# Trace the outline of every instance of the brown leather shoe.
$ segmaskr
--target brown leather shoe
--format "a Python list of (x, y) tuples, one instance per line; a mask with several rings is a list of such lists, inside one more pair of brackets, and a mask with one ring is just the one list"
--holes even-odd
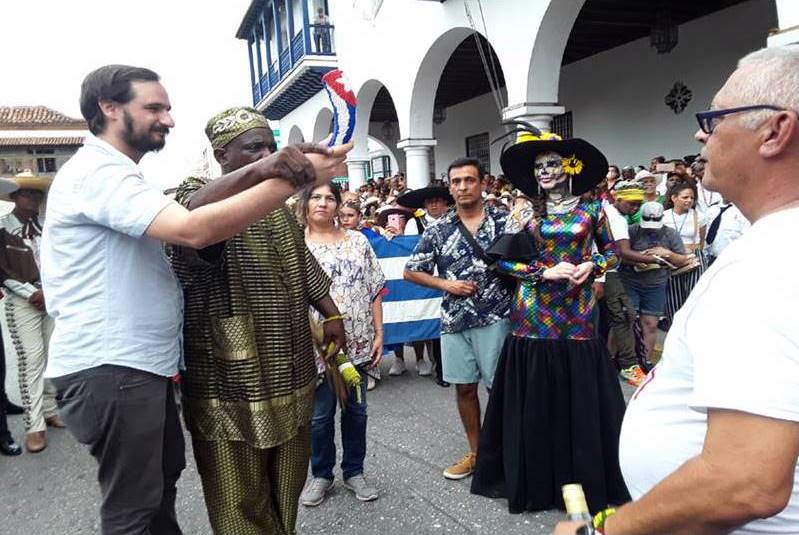
[(50, 417), (46, 418), (46, 424), (51, 427), (58, 428), (66, 428), (66, 425), (60, 417), (57, 414)]
[(27, 433), (25, 437), (25, 447), (28, 452), (32, 453), (36, 453), (40, 452), (46, 448), (47, 444), (44, 431), (37, 432)]

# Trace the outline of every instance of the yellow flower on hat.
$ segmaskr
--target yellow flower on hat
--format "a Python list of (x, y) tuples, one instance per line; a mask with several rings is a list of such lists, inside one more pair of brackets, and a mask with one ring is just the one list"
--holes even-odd
[(582, 161), (573, 154), (572, 156), (568, 157), (562, 159), (562, 163), (564, 172), (569, 175), (577, 175), (581, 173), (584, 165)]

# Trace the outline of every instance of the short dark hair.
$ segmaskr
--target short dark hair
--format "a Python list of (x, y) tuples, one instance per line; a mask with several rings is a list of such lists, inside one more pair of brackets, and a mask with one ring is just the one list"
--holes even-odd
[(661, 164), (666, 162), (666, 160), (664, 156), (660, 155), (652, 158), (651, 161), (654, 161)]
[(81, 85), (80, 106), (81, 112), (87, 123), (91, 133), (97, 135), (103, 132), (105, 128), (105, 117), (99, 106), (99, 101), (108, 100), (122, 104), (130, 102), (134, 97), (132, 86), (133, 81), (160, 81), (159, 75), (150, 69), (125, 65), (106, 65), (95, 70), (88, 74)]
[(481, 163), (478, 159), (471, 157), (461, 157), (453, 161), (449, 166), (447, 170), (447, 176), (448, 178), (452, 169), (462, 167), (471, 166), (475, 167), (478, 171), (479, 179), (483, 181), (486, 172)]

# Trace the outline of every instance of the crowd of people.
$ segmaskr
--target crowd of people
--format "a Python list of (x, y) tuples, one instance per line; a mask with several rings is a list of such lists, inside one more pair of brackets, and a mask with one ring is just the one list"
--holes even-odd
[[(599, 201), (610, 223), (613, 236), (623, 261), (621, 265), (594, 279), (593, 291), (598, 302), (594, 323), (600, 338), (608, 343), (614, 362), (622, 378), (634, 386), (638, 387), (659, 356), (654, 354), (659, 329), (665, 332), (702, 274), (722, 251), (749, 227), (749, 223), (735, 206), (725, 201), (719, 193), (707, 190), (702, 184), (705, 161), (697, 154), (667, 161), (663, 156), (652, 157), (648, 167), (610, 165), (601, 182), (579, 196), (585, 201)], [(390, 177), (371, 179), (355, 191), (341, 191), (342, 203), (338, 210), (338, 224), (345, 228), (363, 231), (368, 237), (381, 236), (389, 240), (395, 236), (421, 234), (426, 226), (440, 218), (453, 201), (449, 191), (449, 176), (433, 182), (411, 199), (404, 174), (399, 173)], [(501, 175), (484, 174), (481, 189), (483, 204), (490, 209), (510, 214), (532, 210), (537, 196), (526, 194)], [(399, 357), (392, 363), (391, 376), (405, 372), (401, 347), (393, 348)], [(415, 346), (420, 366), (430, 366), (423, 359), (423, 348)], [(430, 369), (421, 368), (421, 375), (430, 375)], [(370, 389), (376, 384), (370, 375)]]
[[(465, 454), (442, 471), (447, 480), (471, 479), (472, 494), (506, 499), (510, 513), (563, 508), (562, 485), (581, 483), (593, 521), (558, 525), (557, 534), (799, 533), (797, 342), (792, 310), (799, 288), (789, 269), (798, 253), (784, 246), (797, 222), (799, 150), (799, 47), (776, 47), (748, 55), (716, 96), (711, 110), (697, 114), (702, 154), (678, 160), (655, 157), (648, 168), (611, 166), (596, 145), (580, 138), (566, 139), (519, 122), (501, 153), (502, 177), (492, 178), (476, 158), (458, 158), (449, 165), (443, 182), (410, 191), (403, 175), (367, 183), (356, 192), (343, 192), (331, 178), (346, 174), (345, 157), (351, 146), (292, 145), (279, 150), (266, 120), (255, 108), (227, 108), (207, 122), (206, 133), (224, 173), (219, 178), (188, 177), (170, 197), (147, 184), (137, 163), (144, 154), (162, 148), (172, 123), (169, 98), (156, 72), (113, 64), (89, 73), (82, 86), (81, 108), (92, 134), (50, 185), (20, 178), (0, 183), (16, 207), (1, 223), (3, 285), (17, 297), (5, 301), (9, 328), (20, 362), (28, 450), (42, 451), (45, 425), (64, 425), (98, 462), (102, 534), (180, 534), (174, 504), (186, 448), (173, 383), (179, 378), (183, 413), (215, 534), (294, 534), (299, 503), (310, 508), (322, 504), (336, 477), (335, 414), (340, 413), (343, 485), (360, 501), (375, 501), (380, 493), (365, 477), (368, 387), (383, 356), (393, 350), (392, 376), (406, 371), (401, 347), (386, 347), (383, 302), (389, 290), (374, 249), (376, 241), (416, 234), (415, 248), (404, 264), (404, 280), (442, 293), (440, 338), (416, 341), (417, 371), (453, 388), (465, 436)], [(661, 361), (650, 370), (658, 327), (669, 330)], [(16, 455), (21, 450), (2, 426), (2, 453)], [(618, 376), (639, 387), (627, 407)], [(35, 215), (45, 190), (50, 190), (44, 227)], [(483, 419), (478, 393), (481, 383), (489, 395)], [(784, 262), (763, 262), (777, 250)]]

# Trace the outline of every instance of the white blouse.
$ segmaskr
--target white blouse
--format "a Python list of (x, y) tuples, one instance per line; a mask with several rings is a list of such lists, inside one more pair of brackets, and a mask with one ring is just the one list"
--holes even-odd
[(706, 226), (706, 221), (705, 216), (702, 212), (692, 209), (680, 215), (674, 212), (672, 208), (664, 211), (663, 220), (664, 225), (677, 230), (685, 246), (699, 244), (701, 240), (699, 230)]

